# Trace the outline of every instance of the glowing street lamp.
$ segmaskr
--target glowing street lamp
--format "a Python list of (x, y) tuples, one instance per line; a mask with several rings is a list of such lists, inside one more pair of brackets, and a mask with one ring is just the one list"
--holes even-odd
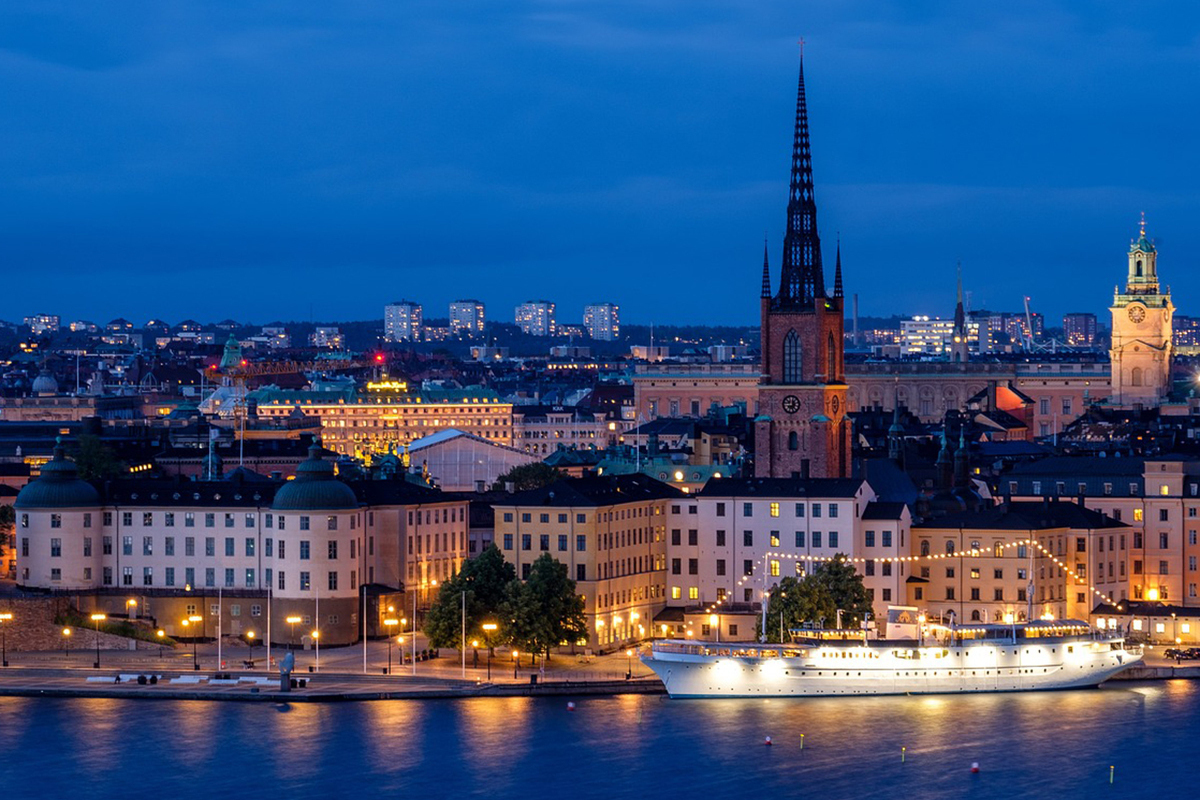
[(160, 661), (163, 656), (163, 640), (165, 636), (165, 631), (159, 628), (156, 632), (156, 636), (158, 640), (160, 647)]
[(320, 634), (319, 630), (313, 630), (311, 633), (311, 637), (313, 641), (315, 649), (315, 671), (319, 673), (319, 642)]
[(62, 630), (62, 636), (64, 637), (65, 657), (68, 661), (69, 659), (70, 637), (72, 632), (71, 627), (64, 627)]
[(626, 652), (627, 658), (627, 672), (626, 679), (628, 680), (632, 678), (632, 660), (633, 650), (628, 648)]
[(99, 629), (99, 623), (107, 618), (106, 614), (102, 613), (92, 613), (90, 619), (95, 623), (96, 635), (96, 639), (95, 643), (96, 647), (96, 656), (94, 664), (94, 668), (99, 669), (100, 667)]
[[(183, 621), (185, 629), (203, 621), (203, 617), (196, 615), (191, 615)], [(192, 634), (193, 648), (193, 666), (195, 671), (199, 670), (197, 650), (196, 634)]]
[(253, 630), (250, 630), (245, 633), (245, 637), (249, 648), (249, 662), (253, 665), (253, 651), (255, 634)]
[(137, 615), (137, 600), (134, 598), (129, 598), (126, 602), (128, 616), (135, 619)]
[(382, 621), (387, 629), (388, 651), (388, 665), (386, 674), (391, 674), (392, 666), (392, 629), (399, 621), (394, 618), (387, 618)]
[(488, 648), (487, 675), (488, 680), (490, 681), (491, 669), (492, 650), (494, 642), (490, 637), (493, 636), (498, 629), (498, 624), (494, 622), (486, 622), (481, 626), (485, 633), (485, 638), (487, 642)]
[(517, 673), (519, 662), (519, 651), (515, 649), (513, 650), (514, 668), (514, 680), (516, 680), (518, 676)]
[(290, 628), (289, 641), (289, 650), (292, 650), (294, 645), (294, 631), (295, 625), (303, 621), (302, 617), (297, 615), (290, 615), (285, 618), (285, 622), (289, 624)]
[(14, 615), (10, 612), (2, 612), (0, 615), (0, 661), (3, 667), (8, 667), (6, 651), (6, 636), (5, 627), (2, 623), (11, 621)]

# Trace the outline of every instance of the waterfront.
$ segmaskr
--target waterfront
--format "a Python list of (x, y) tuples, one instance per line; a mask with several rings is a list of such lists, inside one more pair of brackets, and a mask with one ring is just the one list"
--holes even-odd
[[(0, 725), (6, 745), (0, 777), (8, 797), (96, 796), (199, 798), (261, 794), (269, 797), (474, 796), (513, 797), (552, 792), (578, 797), (728, 797), (744, 795), (847, 797), (1084, 797), (1100, 791), (1119, 791), (1123, 797), (1158, 797), (1174, 792), (1200, 729), (1200, 684), (1178, 680), (1057, 693), (779, 700), (674, 701), (656, 696), (580, 697), (572, 713), (565, 698), (486, 698), (446, 701), (387, 701), (345, 704), (230, 704), (159, 700), (0, 698)], [(1108, 790), (1109, 765), (1116, 765), (1114, 789)], [(977, 760), (982, 771), (974, 776), (968, 769)]]

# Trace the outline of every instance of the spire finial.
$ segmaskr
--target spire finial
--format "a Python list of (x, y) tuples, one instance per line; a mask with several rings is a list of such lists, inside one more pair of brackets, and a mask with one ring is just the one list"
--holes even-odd
[(819, 237), (817, 232), (816, 215), (803, 63), (800, 59), (787, 216), (780, 289), (777, 300), (782, 307), (795, 309), (812, 307), (817, 299), (826, 297)]

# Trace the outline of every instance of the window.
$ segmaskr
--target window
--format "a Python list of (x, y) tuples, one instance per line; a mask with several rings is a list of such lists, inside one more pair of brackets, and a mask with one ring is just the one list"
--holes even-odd
[(576, 564), (576, 582), (582, 582), (586, 580), (586, 564)]
[(122, 586), (133, 586), (133, 569), (130, 565), (122, 568)]
[(743, 574), (746, 576), (752, 576), (754, 572), (753, 560), (744, 560), (743, 565)]
[(250, 557), (255, 557), (255, 537), (245, 537), (244, 542), (244, 548), (245, 556)]
[(335, 570), (328, 573), (328, 589), (335, 592), (338, 588), (338, 574)]
[(830, 503), (828, 508), (829, 514), (827, 515), (831, 518), (837, 518), (839, 513), (839, 504), (835, 503)]
[(62, 542), (61, 538), (52, 538), (50, 541), (50, 551), (51, 557), (61, 557)]
[(1133, 512), (1135, 522), (1143, 522), (1143, 508), (1135, 508)]
[(1086, 552), (1086, 537), (1076, 537), (1076, 552)]
[(299, 524), (300, 530), (310, 530), (310, 517), (306, 515), (302, 515), (299, 519)]
[(527, 523), (531, 522), (531, 513), (522, 513), (521, 520), (523, 523)]
[(586, 551), (586, 535), (580, 534), (576, 534), (576, 543), (575, 548), (577, 552), (582, 552)]
[(224, 553), (226, 557), (231, 557), (235, 555), (235, 541), (233, 537), (226, 537), (224, 541)]
[(540, 534), (539, 537), (539, 547), (540, 551), (545, 552), (550, 550), (550, 536), (547, 534)]
[(513, 550), (513, 534), (509, 533), (505, 533), (503, 536), (503, 546), (505, 550)]
[(716, 545), (723, 548), (726, 544), (726, 530), (716, 530)]
[(549, 523), (550, 519), (550, 515), (547, 513), (543, 513), (539, 515), (539, 521), (542, 523)]
[(888, 577), (892, 575), (892, 562), (888, 561), (884, 561), (881, 565), (881, 571), (883, 576)]
[(568, 549), (568, 535), (564, 534), (559, 534), (557, 538), (558, 551), (562, 552), (566, 552)]
[(779, 577), (780, 573), (780, 561), (773, 559), (769, 563), (769, 574), (774, 577)]
[(527, 551), (531, 550), (531, 534), (521, 534), (521, 548), (523, 551)]
[(224, 568), (224, 588), (233, 588), (235, 584), (235, 570), (232, 568)]
[(85, 537), (83, 541), (83, 553), (84, 557), (92, 557), (92, 537)]
[(779, 517), (780, 504), (777, 502), (771, 502), (769, 506), (769, 515), (772, 517)]
[(805, 547), (805, 531), (795, 531), (795, 548), (801, 549)]
[(838, 542), (839, 532), (835, 531), (830, 531), (828, 536), (829, 542), (829, 547), (834, 548), (838, 548)]
[[(300, 554), (299, 556), (300, 560), (310, 560), (311, 552), (309, 540), (300, 540)], [(282, 551), (282, 542), (280, 542), (281, 548)]]
[(716, 516), (721, 517), (726, 516), (726, 504), (723, 502), (717, 502), (716, 505)]
[(185, 538), (185, 557), (195, 557), (195, 537), (189, 536)]
[(143, 586), (153, 586), (153, 568), (151, 567), (147, 566), (143, 568)]
[[(102, 521), (103, 526), (111, 526), (113, 523), (113, 512), (103, 512)], [(27, 525), (27, 521), (25, 524)]]
[(568, 515), (565, 513), (559, 513), (558, 516), (558, 523), (568, 523)]
[(671, 565), (671, 571), (673, 575), (682, 575), (682, 559), (678, 558), (673, 558)]
[(175, 567), (165, 567), (165, 585), (169, 587), (175, 586)]
[(92, 528), (92, 516), (91, 512), (85, 512), (83, 516), (83, 528)]
[(792, 329), (786, 334), (783, 344), (783, 384), (797, 384), (803, 381), (803, 354), (800, 338), (796, 331)]
[(1159, 536), (1160, 538), (1160, 549), (1168, 549), (1169, 535), (1165, 532), (1160, 532)]
[(690, 558), (688, 561), (688, 575), (698, 575), (698, 559)]
[(215, 537), (205, 537), (205, 557), (215, 557)]
[(892, 532), (886, 530), (881, 533), (882, 541), (882, 546), (889, 549), (892, 545)]
[(864, 534), (864, 545), (867, 547), (874, 547), (876, 539), (875, 532), (870, 530), (866, 530)]
[(338, 544), (336, 540), (332, 540), (327, 543), (328, 560), (336, 560), (338, 557)]
[(820, 518), (822, 515), (822, 503), (813, 503), (812, 508), (812, 517), (816, 518)]
[(674, 546), (681, 546), (681, 529), (671, 529), (671, 544)]
[(311, 577), (309, 571), (301, 571), (299, 576), (300, 582), (300, 591), (309, 591), (311, 588)]
[(133, 516), (132, 512), (122, 512), (122, 525), (128, 527), (133, 525)]
[(327, 530), (333, 531), (334, 530), (338, 530), (338, 517), (330, 514), (327, 518)]
[(802, 503), (795, 503), (795, 516), (798, 518), (805, 518), (805, 505)]
[(671, 599), (681, 599), (681, 589), (677, 586), (673, 586), (670, 591)]
[(698, 600), (698, 587), (689, 587), (688, 592), (688, 598), (692, 600)]
[(195, 569), (192, 567), (185, 567), (185, 583), (188, 589), (196, 585), (195, 576)]
[(743, 504), (743, 517), (753, 517), (753, 504), (748, 502)]
[(143, 555), (150, 556), (153, 552), (153, 537), (149, 536), (143, 536)]
[(874, 559), (867, 559), (864, 565), (865, 569), (864, 572), (865, 576), (875, 576), (875, 568), (876, 564)]
[(749, 530), (745, 530), (743, 533), (743, 545), (747, 547), (753, 547), (753, 532)]
[(504, 512), (503, 517), (503, 522), (509, 523), (513, 522), (513, 512)]
[(215, 513), (205, 513), (205, 527), (211, 528), (215, 526)]
[(164, 515), (164, 522), (166, 527), (175, 527), (175, 512), (166, 512)]
[(582, 513), (578, 513), (576, 516), (576, 523), (582, 524), (586, 522), (586, 515)]
[(725, 576), (726, 572), (726, 561), (723, 559), (718, 559), (716, 562), (716, 576)]
[(133, 536), (122, 536), (122, 554), (125, 556), (133, 556)]
[(820, 548), (822, 545), (822, 536), (820, 531), (811, 531), (811, 546), (815, 548)]

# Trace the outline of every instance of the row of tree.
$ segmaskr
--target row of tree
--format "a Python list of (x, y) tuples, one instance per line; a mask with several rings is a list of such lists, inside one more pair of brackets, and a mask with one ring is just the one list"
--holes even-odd
[[(836, 626), (840, 610), (842, 628), (859, 627), (872, 610), (872, 603), (862, 577), (841, 554), (832, 560), (819, 563), (812, 572), (802, 577), (785, 577), (771, 591), (766, 614), (766, 642), (785, 642), (789, 630), (808, 624), (829, 627)], [(761, 619), (756, 625), (756, 632), (762, 634), (762, 623)]]
[[(493, 544), (479, 556), (465, 562), (461, 571), (441, 584), (434, 602), (425, 619), (423, 629), (433, 647), (459, 648), (462, 644), (465, 621), (466, 642), (477, 640), (490, 648), (504, 643), (529, 654), (549, 653), (550, 649), (561, 644), (587, 643), (589, 633), (584, 614), (584, 599), (576, 593), (576, 583), (568, 577), (567, 566), (546, 553), (534, 561), (526, 581), (517, 580), (514, 567)], [(493, 632), (483, 628), (488, 622), (497, 625)]]

